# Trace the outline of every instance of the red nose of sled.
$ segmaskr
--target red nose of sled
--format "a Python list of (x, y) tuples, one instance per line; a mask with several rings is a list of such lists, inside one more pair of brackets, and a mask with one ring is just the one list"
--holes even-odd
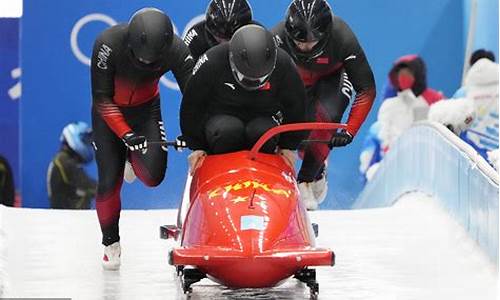
[(263, 253), (251, 256), (246, 255), (239, 251), (228, 251), (209, 249), (184, 249), (180, 248), (171, 251), (171, 262), (175, 265), (191, 265), (196, 266), (203, 272), (207, 274), (215, 280), (229, 287), (236, 288), (258, 288), (274, 286), (283, 280), (297, 273), (297, 271), (309, 266), (332, 266), (335, 261), (335, 257), (334, 252), (326, 249), (311, 249), (299, 251), (267, 251)]

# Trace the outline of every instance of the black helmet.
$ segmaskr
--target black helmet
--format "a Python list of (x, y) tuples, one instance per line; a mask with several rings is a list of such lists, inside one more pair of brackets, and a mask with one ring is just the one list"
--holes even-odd
[(206, 29), (211, 35), (219, 39), (230, 40), (234, 32), (243, 25), (249, 24), (252, 20), (252, 10), (247, 0), (212, 0), (209, 5), (206, 12)]
[(173, 27), (170, 18), (163, 12), (155, 8), (143, 8), (135, 13), (130, 20), (128, 28), (128, 43), (134, 57), (144, 64), (151, 64), (157, 61), (162, 55), (166, 51), (170, 48), (173, 40)]
[(246, 25), (237, 30), (234, 34), (229, 45), (229, 60), (233, 75), (238, 83), (247, 90), (255, 90), (265, 85), (269, 79), (275, 67), (277, 58), (277, 48), (272, 34), (263, 27), (258, 25)]
[[(287, 11), (285, 25), (288, 43), (295, 48), (298, 54), (309, 58), (320, 56), (327, 42), (333, 21), (333, 14), (331, 9), (326, 0), (294, 0), (290, 5)], [(299, 53), (293, 40), (301, 42), (311, 42), (318, 41), (318, 43), (310, 53)]]

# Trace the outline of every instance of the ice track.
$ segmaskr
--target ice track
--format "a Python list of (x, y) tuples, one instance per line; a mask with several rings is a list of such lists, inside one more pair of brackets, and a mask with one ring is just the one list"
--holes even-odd
[[(344, 211), (321, 211), (312, 213), (311, 219), (320, 224), (318, 245), (331, 247), (337, 254), (337, 266), (319, 268), (320, 299), (497, 299), (497, 270), (460, 226), (456, 223), (431, 199), (420, 194), (410, 194), (399, 200), (392, 208)], [(47, 298), (66, 297), (77, 299), (184, 299), (172, 267), (167, 264), (167, 252), (175, 243), (158, 239), (158, 225), (175, 223), (176, 212), (172, 210), (146, 211), (123, 211), (121, 219), (122, 267), (119, 272), (103, 271), (100, 264), (101, 255), (100, 234), (95, 211), (67, 211), (1, 208), (0, 247), (0, 297), (43, 297)], [(308, 289), (293, 278), (277, 288), (261, 290), (230, 290), (205, 280), (193, 286), (194, 292), (191, 299), (308, 299)]]

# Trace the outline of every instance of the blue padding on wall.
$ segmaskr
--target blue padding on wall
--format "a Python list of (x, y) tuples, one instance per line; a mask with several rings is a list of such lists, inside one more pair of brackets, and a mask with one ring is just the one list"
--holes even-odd
[(19, 176), (19, 113), (19, 102), (21, 89), (20, 84), (20, 78), (21, 72), (19, 68), (19, 32), (20, 20), (17, 18), (0, 18), (0, 131), (0, 154), (8, 160), (13, 172), (16, 189), (20, 183)]
[(369, 208), (390, 206), (395, 203), (400, 196), (410, 191), (421, 191), (434, 197), (466, 230), (469, 234), (498, 266), (499, 208), (499, 199), (498, 174), (484, 159), (475, 153), (472, 148), (450, 133), (442, 125), (429, 123), (416, 126), (407, 131), (391, 148), (371, 182), (366, 187), (354, 204), (353, 208)]

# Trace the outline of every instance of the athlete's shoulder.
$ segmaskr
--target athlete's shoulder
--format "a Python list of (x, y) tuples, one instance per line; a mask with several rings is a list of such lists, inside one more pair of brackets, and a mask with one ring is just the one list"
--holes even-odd
[(205, 32), (205, 20), (199, 22), (194, 25), (187, 31), (185, 36), (184, 37), (184, 43), (189, 47), (191, 47), (191, 44), (195, 45), (193, 44), (199, 43), (200, 40), (203, 39)]
[(333, 20), (332, 27), (332, 36), (336, 37), (337, 40), (339, 40), (344, 43), (356, 42), (356, 37), (354, 33), (348, 24), (340, 17), (336, 15), (335, 15)]
[(277, 52), (277, 58), (275, 70), (278, 73), (284, 75), (296, 69), (296, 65), (295, 63), (289, 54), (284, 50), (278, 47)]
[(355, 34), (348, 25), (342, 18), (338, 16), (334, 16), (332, 28), (331, 39), (328, 48), (334, 53), (341, 59), (353, 58), (360, 57), (363, 51), (359, 42)]
[(206, 51), (207, 57), (212, 60), (218, 62), (228, 59), (229, 51), (229, 45), (228, 41), (220, 44), (213, 47)]
[(188, 46), (187, 47), (183, 40), (183, 39), (178, 36), (179, 35), (174, 34), (171, 47), (170, 48), (169, 52), (182, 52), (189, 51)]
[(116, 61), (117, 57), (120, 57), (126, 44), (127, 26), (126, 24), (120, 24), (111, 27), (103, 31), (97, 38), (94, 44), (94, 48), (92, 58), (92, 68), (96, 67), (102, 70), (109, 70), (111, 66), (116, 66)]
[(286, 51), (280, 48), (278, 48), (277, 51), (277, 64), (284, 65), (294, 65), (293, 59), (291, 57)]
[(286, 51), (290, 51), (290, 50), (285, 42), (286, 35), (285, 28), (285, 24), (284, 22), (280, 22), (274, 27), (269, 31), (272, 33), (275, 40), (277, 46), (286, 50)]
[(208, 69), (212, 72), (218, 70), (223, 67), (228, 60), (229, 47), (229, 43), (223, 43), (218, 45), (211, 48), (199, 57), (193, 69), (193, 76), (197, 73), (200, 68)]
[(119, 24), (111, 27), (107, 29), (100, 33), (96, 40), (97, 41), (111, 45), (116, 46), (121, 45), (122, 43), (125, 39), (126, 38), (128, 25), (126, 24)]

